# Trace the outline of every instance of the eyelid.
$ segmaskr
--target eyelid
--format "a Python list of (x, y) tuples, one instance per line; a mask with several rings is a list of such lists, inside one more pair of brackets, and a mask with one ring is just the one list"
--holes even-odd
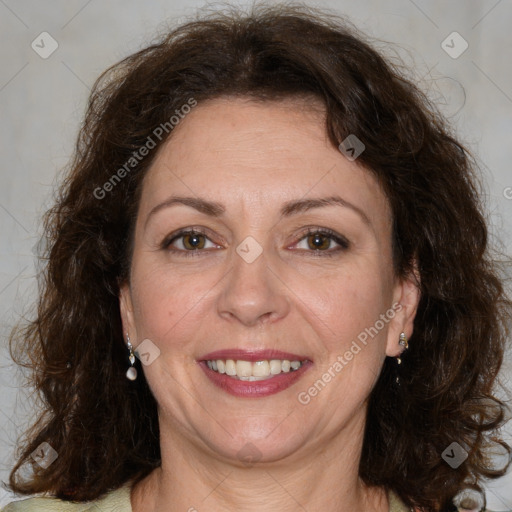
[(309, 226), (302, 231), (299, 238), (296, 243), (301, 241), (308, 236), (314, 234), (320, 234), (328, 238), (330, 238), (341, 246), (347, 248), (351, 245), (347, 238), (331, 229), (327, 228), (313, 226)]
[[(211, 231), (203, 227), (199, 227), (189, 226), (191, 227), (181, 228), (167, 236), (164, 239), (160, 245), (162, 249), (167, 250), (174, 250), (169, 248), (172, 243), (176, 240), (188, 234), (196, 234), (201, 235), (205, 237), (212, 243), (216, 245), (220, 245), (212, 240), (212, 236), (208, 233)], [(200, 252), (204, 252), (204, 250), (190, 251), (186, 251), (178, 249), (173, 249), (177, 252), (184, 253), (191, 253), (195, 254)]]

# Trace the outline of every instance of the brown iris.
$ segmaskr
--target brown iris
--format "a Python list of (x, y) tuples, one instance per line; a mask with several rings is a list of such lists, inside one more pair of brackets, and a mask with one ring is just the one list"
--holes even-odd
[(183, 235), (183, 244), (185, 248), (191, 250), (200, 249), (204, 248), (205, 244), (205, 236), (201, 234), (195, 233), (188, 233)]
[(328, 249), (330, 244), (330, 239), (324, 235), (318, 233), (312, 234), (307, 237), (308, 245), (311, 249), (316, 249), (314, 250), (323, 249)]

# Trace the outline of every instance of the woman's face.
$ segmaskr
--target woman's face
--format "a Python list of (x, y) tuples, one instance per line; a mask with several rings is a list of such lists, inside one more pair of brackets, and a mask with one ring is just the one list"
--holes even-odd
[(387, 355), (397, 356), (400, 331), (410, 335), (418, 294), (412, 282), (399, 280), (393, 273), (391, 238), (391, 212), (386, 198), (374, 177), (330, 144), (325, 133), (324, 113), (319, 103), (315, 110), (299, 100), (264, 102), (224, 98), (199, 104), (181, 121), (145, 176), (136, 225), (130, 281), (121, 291), (122, 320), (135, 348), (145, 340), (141, 350), (144, 373), (159, 406), (162, 443), (182, 443), (212, 457), (242, 464), (248, 460), (274, 461), (286, 457), (296, 461), (347, 435), (355, 442), (345, 449), (358, 449), (365, 417), (366, 401)]

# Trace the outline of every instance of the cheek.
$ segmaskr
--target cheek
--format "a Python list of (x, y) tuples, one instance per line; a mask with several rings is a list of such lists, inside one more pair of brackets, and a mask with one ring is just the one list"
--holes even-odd
[(337, 275), (333, 274), (331, 278), (322, 285), (318, 283), (311, 283), (303, 288), (300, 294), (304, 299), (310, 322), (314, 322), (322, 334), (324, 349), (331, 354), (341, 355), (350, 349), (357, 354), (357, 359), (363, 360), (367, 358), (381, 360), (385, 349), (385, 344), (378, 341), (385, 340), (390, 317), (385, 315), (391, 308), (392, 291), (378, 270), (368, 265), (360, 269), (352, 268), (350, 272), (344, 272)]
[(208, 300), (208, 292), (214, 288), (216, 281), (211, 274), (198, 276), (198, 274), (182, 275), (165, 265), (153, 265), (149, 262), (140, 263), (140, 265), (134, 264), (132, 275), (132, 293), (134, 305), (135, 319), (139, 338), (150, 338), (156, 342), (166, 339), (172, 331), (177, 332), (201, 309)]
[[(376, 382), (385, 358), (387, 328), (392, 316), (386, 314), (390, 309), (388, 290), (379, 277), (369, 271), (365, 273), (355, 273), (331, 279), (329, 287), (320, 294), (318, 287), (313, 294), (310, 287), (309, 299), (304, 309), (307, 313), (309, 323), (314, 325), (320, 342), (315, 348), (315, 353), (320, 355), (315, 362), (315, 369), (300, 388), (297, 397), (299, 403), (318, 409), (319, 414), (325, 415), (325, 421), (331, 421), (336, 425), (347, 420), (348, 416), (364, 404)], [(337, 403), (336, 407), (325, 412), (325, 403)], [(305, 288), (302, 296), (307, 296)]]

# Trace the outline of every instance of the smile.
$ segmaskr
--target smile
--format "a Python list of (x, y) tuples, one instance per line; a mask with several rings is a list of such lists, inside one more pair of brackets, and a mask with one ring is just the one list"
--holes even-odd
[(253, 362), (244, 360), (221, 359), (215, 360), (206, 360), (208, 368), (220, 374), (224, 374), (235, 379), (247, 381), (258, 381), (272, 378), (279, 374), (297, 371), (303, 365), (304, 361), (281, 359), (262, 360)]

